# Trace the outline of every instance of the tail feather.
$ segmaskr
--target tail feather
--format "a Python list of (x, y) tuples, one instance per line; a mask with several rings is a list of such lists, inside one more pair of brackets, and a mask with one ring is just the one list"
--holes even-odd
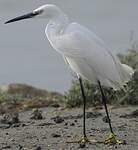
[(131, 79), (134, 73), (134, 70), (129, 66), (125, 64), (121, 64), (120, 67), (119, 71), (120, 75), (121, 82), (117, 82), (116, 84), (115, 82), (111, 83), (115, 86), (114, 87), (113, 86), (114, 90), (124, 89), (125, 90), (124, 86), (128, 83), (126, 82), (129, 82)]
[(125, 64), (121, 64), (123, 69), (122, 72), (123, 70), (123, 80), (125, 83), (129, 81), (132, 77), (133, 73), (134, 75), (134, 70), (129, 66)]
[(134, 73), (134, 70), (129, 66), (125, 64), (122, 64), (124, 70), (131, 78)]

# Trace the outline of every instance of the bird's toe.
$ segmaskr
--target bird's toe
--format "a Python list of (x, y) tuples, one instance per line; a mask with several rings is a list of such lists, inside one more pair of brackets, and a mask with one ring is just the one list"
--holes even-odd
[(108, 145), (119, 144), (125, 144), (127, 143), (123, 140), (119, 140), (117, 139), (115, 134), (114, 133), (110, 133), (108, 137), (107, 139), (106, 137), (106, 141), (105, 139), (104, 144), (110, 144)]

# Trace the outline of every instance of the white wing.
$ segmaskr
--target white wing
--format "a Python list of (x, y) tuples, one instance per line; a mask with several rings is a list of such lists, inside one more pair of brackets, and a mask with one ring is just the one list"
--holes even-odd
[(121, 86), (127, 80), (129, 80), (130, 76), (128, 72), (125, 71), (122, 66), (118, 59), (114, 56), (111, 53), (105, 45), (103, 41), (100, 39), (93, 33), (84, 27), (76, 23), (71, 23), (67, 28), (64, 34), (60, 36), (57, 36), (56, 43), (56, 49), (62, 53), (66, 58), (74, 71), (80, 74), (85, 77), (89, 80), (93, 80), (94, 83), (94, 78), (101, 81), (105, 86), (110, 86), (114, 84), (115, 87)]

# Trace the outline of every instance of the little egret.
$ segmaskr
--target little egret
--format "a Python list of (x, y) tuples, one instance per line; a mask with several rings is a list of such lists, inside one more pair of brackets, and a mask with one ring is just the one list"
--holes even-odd
[(130, 80), (133, 73), (133, 69), (125, 64), (121, 64), (118, 58), (114, 55), (112, 53), (109, 49), (99, 37), (95, 34), (83, 26), (75, 22), (70, 22), (67, 16), (56, 6), (52, 4), (47, 4), (40, 7), (25, 15), (17, 17), (6, 22), (5, 24), (17, 21), (24, 19), (33, 18), (41, 18), (48, 19), (49, 23), (47, 24), (45, 32), (48, 39), (50, 43), (55, 50), (61, 54), (66, 62), (70, 67), (77, 75), (80, 84), (80, 88), (82, 93), (82, 97), (84, 102), (83, 113), (83, 135), (82, 139), (78, 141), (83, 143), (90, 142), (86, 135), (85, 126), (85, 111), (86, 99), (83, 85), (82, 78), (88, 80), (92, 83), (98, 85), (101, 93), (102, 99), (105, 109), (108, 120), (111, 133), (108, 138), (103, 143), (121, 143), (121, 141), (117, 140), (113, 131), (106, 103), (106, 98), (102, 86), (113, 88), (115, 90), (119, 90)]

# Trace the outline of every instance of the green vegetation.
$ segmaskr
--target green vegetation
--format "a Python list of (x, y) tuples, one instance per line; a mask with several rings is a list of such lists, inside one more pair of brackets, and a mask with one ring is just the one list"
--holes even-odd
[(27, 110), (31, 108), (37, 108), (42, 107), (53, 106), (58, 107), (61, 102), (63, 96), (61, 94), (54, 92), (49, 92), (45, 90), (38, 89), (34, 87), (24, 84), (9, 84), (7, 89), (6, 91), (0, 90), (0, 113), (10, 112), (17, 111)]
[[(127, 54), (119, 54), (118, 56), (120, 59), (122, 63), (127, 64), (132, 67), (135, 71), (135, 73), (130, 82), (129, 82), (125, 88), (125, 90), (117, 91), (116, 92), (111, 89), (104, 88), (104, 90), (108, 100), (108, 104), (115, 104), (128, 105), (126, 104), (137, 105), (138, 103), (138, 49), (130, 49)], [(65, 93), (65, 102), (67, 107), (78, 107), (83, 104), (83, 101), (81, 96), (80, 87), (77, 79), (74, 79), (72, 83), (72, 85), (69, 91)], [(87, 101), (87, 106), (91, 106), (102, 105), (101, 100), (101, 94), (100, 96), (99, 88), (95, 85), (90, 84), (88, 81), (83, 81), (84, 84)]]

